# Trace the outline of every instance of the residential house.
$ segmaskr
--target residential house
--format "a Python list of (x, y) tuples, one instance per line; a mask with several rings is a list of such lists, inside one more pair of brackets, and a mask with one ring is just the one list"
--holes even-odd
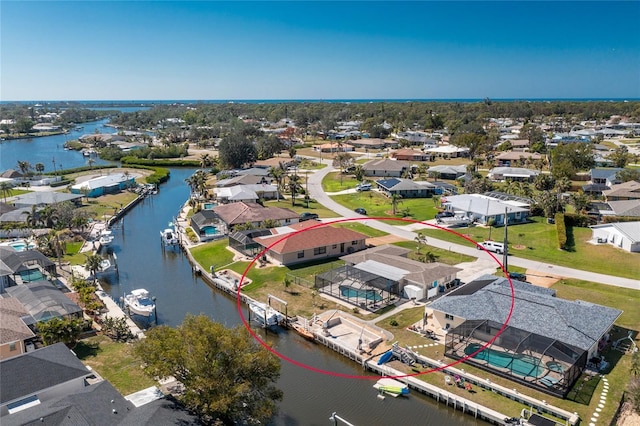
[(635, 200), (629, 200), (609, 201), (606, 205), (609, 209), (599, 209), (599, 214), (603, 216), (633, 217), (640, 217), (640, 198)]
[(449, 165), (440, 165), (436, 166), (429, 167), (428, 172), (431, 175), (437, 176), (440, 179), (450, 180), (454, 180), (464, 176), (467, 174), (467, 166), (465, 165), (447, 166)]
[(403, 131), (393, 135), (396, 139), (400, 140), (404, 140), (415, 146), (420, 146), (433, 143), (437, 144), (436, 140), (430, 138), (430, 137), (427, 133), (416, 131)]
[(295, 160), (291, 158), (287, 157), (274, 157), (266, 159), (257, 161), (253, 164), (255, 169), (256, 168), (267, 170), (268, 174), (268, 169), (272, 167), (276, 168), (280, 166), (280, 162), (284, 164), (285, 168), (290, 166), (294, 164)]
[(240, 185), (254, 185), (271, 184), (274, 179), (269, 176), (255, 175), (251, 175), (244, 174), (220, 180), (215, 183), (215, 187), (221, 188), (224, 187), (230, 187)]
[(398, 146), (398, 142), (394, 140), (389, 139), (369, 138), (362, 138), (364, 139), (350, 140), (346, 143), (356, 148), (369, 149), (369, 150), (376, 149), (390, 148), (394, 148)]
[(0, 389), (0, 425), (10, 426), (42, 424), (49, 425), (92, 425), (96, 426), (129, 425), (150, 426), (160, 424), (200, 425), (195, 415), (191, 415), (173, 399), (162, 398), (162, 394), (159, 390), (150, 398), (136, 400), (136, 404), (122, 396), (110, 383), (97, 376), (92, 370), (87, 367), (61, 342), (9, 359), (3, 360), (0, 364), (3, 385)]
[(190, 217), (190, 226), (201, 241), (209, 241), (218, 238), (227, 234), (227, 226), (218, 216), (213, 210), (202, 210)]
[[(445, 355), (455, 359), (465, 358), (465, 362), (508, 379), (553, 395), (564, 398), (593, 357), (597, 357), (606, 344), (611, 328), (622, 313), (620, 310), (578, 300), (570, 301), (555, 297), (555, 290), (490, 275), (486, 275), (456, 289), (425, 307), (425, 322), (429, 328), (446, 331)], [(495, 359), (524, 356), (525, 352), (530, 363), (510, 364), (506, 367), (502, 364), (492, 363), (489, 354), (495, 355)], [(478, 353), (484, 347), (486, 352)]]
[(55, 274), (56, 268), (55, 264), (43, 254), (36, 250), (26, 250), (18, 252), (11, 247), (4, 246), (0, 246), (0, 293), (4, 293), (7, 288), (26, 282), (34, 276), (39, 274), (33, 272), (36, 270), (43, 270), (51, 274)]
[(541, 155), (537, 153), (516, 151), (506, 151), (495, 157), (496, 166), (503, 167), (515, 167), (524, 165), (529, 162), (536, 161), (542, 159)]
[(28, 327), (23, 319), (28, 313), (24, 306), (15, 298), (10, 297), (6, 298), (0, 298), (0, 360), (20, 355), (27, 352), (27, 343), (35, 337), (34, 332)]
[(329, 226), (307, 229), (318, 224), (313, 221), (306, 221), (299, 224), (275, 229), (275, 235), (258, 237), (253, 240), (268, 250), (265, 255), (271, 261), (285, 266), (312, 261), (335, 258), (345, 254), (351, 253), (365, 249), (367, 235), (345, 228), (340, 228)]
[(82, 195), (72, 194), (54, 191), (35, 191), (22, 194), (14, 197), (12, 203), (17, 208), (25, 208), (33, 206), (39, 207), (43, 207), (47, 205), (51, 205), (69, 201), (77, 205), (81, 202)]
[(462, 269), (437, 262), (427, 263), (410, 259), (407, 256), (412, 250), (390, 245), (382, 245), (359, 252), (340, 257), (348, 266), (383, 277), (396, 295), (408, 298), (414, 297), (418, 300), (435, 297), (439, 293), (443, 293), (454, 287), (457, 283), (456, 274)]
[(340, 152), (354, 152), (354, 148), (351, 144), (343, 143), (339, 144), (335, 142), (330, 143), (326, 143), (318, 145), (314, 145), (313, 148), (315, 151), (327, 153)]
[(469, 149), (464, 147), (458, 147), (454, 145), (442, 145), (437, 147), (431, 148), (426, 148), (424, 152), (431, 155), (434, 157), (442, 158), (446, 159), (462, 157), (469, 157)]
[(10, 296), (16, 298), (26, 309), (30, 317), (27, 320), (27, 325), (30, 326), (40, 321), (46, 321), (53, 318), (81, 318), (83, 310), (64, 293), (49, 281), (40, 280), (29, 282), (16, 286), (7, 288), (6, 291)]
[(606, 243), (629, 252), (640, 252), (640, 220), (633, 222), (621, 222), (602, 224), (591, 226), (592, 232), (592, 241), (596, 243)]
[(527, 221), (531, 211), (525, 203), (514, 201), (505, 201), (484, 195), (478, 194), (463, 194), (445, 197), (441, 199), (442, 206), (448, 211), (452, 212), (459, 216), (464, 217), (481, 224), (486, 225), (492, 222), (493, 225), (500, 226), (505, 224), (505, 211), (508, 218), (508, 225), (528, 222)]
[(396, 178), (391, 178), (389, 179), (382, 179), (375, 182), (379, 190), (386, 195), (390, 197), (397, 194), (403, 198), (424, 198), (431, 197), (439, 191), (434, 186), (428, 182), (417, 183), (410, 179)]
[(603, 190), (602, 193), (607, 201), (628, 200), (636, 200), (640, 199), (640, 182), (636, 181), (630, 181), (611, 186), (611, 189), (607, 190)]
[(503, 181), (508, 180), (524, 182), (532, 182), (539, 173), (538, 171), (524, 168), (512, 167), (495, 167), (490, 170), (488, 174), (488, 178), (495, 181)]
[(263, 221), (268, 220), (276, 221), (281, 226), (297, 223), (299, 220), (299, 214), (289, 209), (276, 207), (265, 207), (256, 203), (238, 202), (217, 206), (212, 209), (218, 217), (226, 226), (227, 232), (231, 232), (235, 226), (250, 223), (255, 227), (260, 227)]
[(424, 153), (424, 152), (411, 149), (399, 149), (391, 154), (391, 157), (397, 160), (407, 161), (414, 162), (428, 161), (428, 160), (432, 159), (432, 155)]
[(589, 175), (589, 183), (582, 186), (582, 192), (597, 196), (602, 195), (602, 191), (609, 190), (613, 184), (614, 185), (622, 183), (622, 181), (617, 178), (617, 173), (624, 169), (618, 168), (595, 168), (590, 170)]
[(528, 139), (513, 139), (509, 141), (514, 152), (515, 151), (527, 151), (529, 150), (530, 142)]
[(407, 173), (410, 173), (412, 166), (410, 162), (397, 160), (385, 159), (376, 159), (367, 162), (362, 166), (365, 176), (372, 177), (401, 177)]
[(74, 185), (72, 185), (70, 189), (73, 194), (82, 194), (92, 198), (107, 194), (113, 194), (135, 185), (135, 176), (125, 173), (115, 173), (107, 175), (96, 177)]
[(260, 199), (276, 199), (279, 195), (277, 187), (273, 185), (261, 184), (256, 184), (252, 185), (238, 185), (227, 187), (219, 187), (212, 189), (215, 195), (215, 199), (220, 203), (249, 202), (255, 202)]

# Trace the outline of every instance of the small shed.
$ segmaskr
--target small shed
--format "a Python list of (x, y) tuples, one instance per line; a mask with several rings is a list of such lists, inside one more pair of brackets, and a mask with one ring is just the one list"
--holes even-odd
[(420, 300), (425, 298), (424, 289), (424, 288), (414, 285), (406, 285), (404, 288), (404, 296), (409, 299)]

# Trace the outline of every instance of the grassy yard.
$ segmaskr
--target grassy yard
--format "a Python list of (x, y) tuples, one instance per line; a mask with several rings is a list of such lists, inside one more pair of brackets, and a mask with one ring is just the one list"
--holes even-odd
[[(400, 213), (404, 210), (408, 209), (410, 215), (406, 218), (422, 221), (433, 219), (438, 210), (435, 205), (432, 199), (421, 198), (419, 199), (401, 199), (397, 206), (397, 214), (394, 216), (392, 212), (391, 200), (387, 197), (375, 191), (363, 192), (333, 196), (332, 199), (344, 206), (353, 209), (360, 207), (365, 209), (370, 217), (401, 217)], [(388, 222), (399, 226), (400, 222)]]
[(347, 228), (364, 234), (371, 238), (384, 236), (388, 235), (388, 233), (372, 228), (364, 224), (353, 221), (348, 222), (338, 223), (332, 226), (343, 228)]
[[(429, 246), (423, 246), (421, 249), (421, 253), (430, 252), (437, 256), (437, 262), (438, 262), (450, 265), (455, 265), (464, 262), (471, 262), (476, 260), (476, 258), (444, 249), (437, 248)], [(409, 255), (409, 258), (417, 260), (418, 256), (417, 249), (417, 243), (414, 241), (403, 241), (394, 243), (393, 244), (401, 247), (413, 250)]]
[(120, 343), (114, 342), (107, 337), (98, 335), (81, 341), (75, 346), (74, 351), (80, 360), (90, 367), (107, 380), (123, 395), (127, 395), (158, 384), (155, 381), (145, 375), (140, 367), (141, 362), (133, 357), (131, 344)]
[(110, 217), (116, 213), (119, 209), (133, 201), (137, 196), (137, 194), (130, 192), (124, 191), (117, 194), (104, 195), (96, 198), (89, 198), (88, 202), (85, 201), (80, 209), (88, 212), (89, 216), (101, 221), (106, 217)]
[[(612, 339), (625, 335), (628, 329), (640, 331), (640, 311), (636, 308), (640, 302), (640, 291), (621, 289), (612, 290), (609, 286), (577, 280), (563, 280), (553, 285), (558, 297), (571, 300), (576, 299), (618, 308), (624, 312), (616, 323), (617, 333)], [(568, 394), (571, 399), (560, 399), (528, 388), (506, 379), (491, 375), (484, 371), (467, 364), (462, 366), (469, 373), (483, 377), (489, 377), (493, 382), (541, 400), (546, 400), (550, 404), (571, 412), (577, 412), (583, 421), (588, 420), (600, 402), (598, 397), (604, 385), (602, 381), (594, 380), (587, 381), (582, 376), (576, 384), (576, 389)], [(606, 375), (610, 387), (605, 406), (599, 414), (603, 424), (608, 424), (612, 418), (623, 391), (629, 379), (630, 355), (610, 350), (603, 355), (612, 365), (612, 369)], [(421, 320), (424, 312), (423, 306), (405, 310), (376, 324), (393, 333), (400, 345), (418, 346), (427, 344), (432, 341), (407, 330), (407, 327)], [(463, 396), (481, 404), (492, 407), (500, 407), (500, 411), (508, 415), (517, 415), (525, 406), (491, 392), (476, 389), (477, 393), (472, 394), (452, 386), (446, 386), (447, 391), (456, 392)], [(451, 359), (443, 357), (444, 345), (417, 349), (419, 353), (433, 359), (440, 359), (451, 363)], [(431, 373), (417, 377), (422, 380), (444, 388), (443, 373)], [(416, 372), (398, 362), (395, 366), (409, 374)], [(583, 389), (577, 393), (580, 383), (584, 383)], [(397, 326), (390, 325), (394, 320)]]
[(307, 209), (307, 204), (303, 197), (296, 198), (295, 203), (295, 207), (291, 205), (291, 199), (277, 201), (273, 200), (264, 202), (265, 207), (276, 207), (287, 208), (294, 211), (298, 213), (307, 212), (311, 212), (316, 213), (321, 217), (327, 218), (328, 217), (337, 217), (336, 213), (331, 210), (326, 208), (319, 203), (312, 201), (309, 202), (309, 206)]
[(354, 178), (353, 175), (343, 174), (341, 180), (339, 172), (331, 172), (325, 176), (322, 182), (322, 186), (324, 191), (329, 193), (342, 191), (348, 189), (354, 189), (358, 185), (359, 181)]
[[(515, 256), (570, 267), (576, 267), (588, 271), (630, 278), (640, 278), (640, 262), (637, 254), (626, 252), (608, 245), (594, 245), (587, 243), (591, 236), (591, 230), (587, 228), (568, 227), (568, 232), (572, 233), (575, 248), (571, 251), (558, 250), (556, 227), (545, 223), (543, 218), (535, 217), (533, 223), (509, 226), (508, 230), (511, 254)], [(455, 231), (476, 241), (482, 241), (490, 238), (499, 241), (503, 239), (504, 228), (495, 228), (491, 230), (484, 227), (459, 228)], [(451, 233), (434, 229), (427, 229), (423, 232), (428, 236), (465, 245), (472, 247), (472, 244)], [(525, 249), (514, 249), (513, 246), (521, 246)]]

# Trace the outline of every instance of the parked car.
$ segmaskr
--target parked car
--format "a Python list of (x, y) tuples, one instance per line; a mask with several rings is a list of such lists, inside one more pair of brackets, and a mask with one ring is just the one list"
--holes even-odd
[(483, 248), (487, 250), (488, 251), (494, 252), (498, 254), (500, 254), (504, 253), (505, 249), (504, 248), (504, 243), (492, 241), (485, 241), (480, 243), (477, 247), (479, 251)]
[(356, 190), (359, 191), (369, 191), (373, 188), (372, 187), (371, 183), (361, 183), (357, 185)]
[(354, 211), (359, 214), (363, 215), (367, 215), (367, 213), (365, 209), (363, 208), (356, 208)]
[(516, 272), (509, 272), (509, 276), (512, 280), (513, 279), (523, 282), (527, 282), (527, 277), (525, 274)]
[(438, 219), (449, 217), (454, 217), (454, 212), (448, 211), (443, 211), (436, 214), (435, 218)]
[(308, 220), (317, 219), (319, 218), (318, 214), (309, 212), (304, 212), (300, 214), (299, 222), (300, 220), (300, 222)]

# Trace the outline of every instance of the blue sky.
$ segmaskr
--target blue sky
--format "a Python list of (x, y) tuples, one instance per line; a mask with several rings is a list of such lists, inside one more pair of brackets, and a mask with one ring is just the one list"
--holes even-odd
[(0, 13), (0, 100), (227, 99), (370, 99), (533, 98), (640, 98), (640, 1), (566, 2), (451, 1), (447, 2), (300, 2), (79, 1), (2, 1)]

